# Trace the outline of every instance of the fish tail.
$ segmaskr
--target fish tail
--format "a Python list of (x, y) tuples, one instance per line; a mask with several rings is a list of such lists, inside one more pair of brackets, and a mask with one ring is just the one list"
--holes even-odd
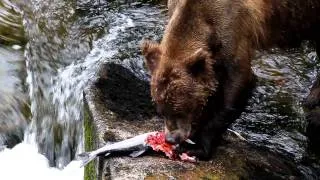
[(84, 167), (85, 166), (97, 157), (97, 154), (90, 152), (85, 152), (80, 154), (79, 153), (78, 158), (81, 162), (82, 160), (80, 167)]

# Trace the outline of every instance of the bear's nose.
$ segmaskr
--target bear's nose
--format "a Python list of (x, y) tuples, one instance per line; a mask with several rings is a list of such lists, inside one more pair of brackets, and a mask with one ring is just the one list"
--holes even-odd
[(166, 142), (173, 145), (178, 144), (180, 143), (181, 139), (179, 136), (174, 135), (170, 133), (168, 133), (167, 135), (166, 133), (165, 140)]

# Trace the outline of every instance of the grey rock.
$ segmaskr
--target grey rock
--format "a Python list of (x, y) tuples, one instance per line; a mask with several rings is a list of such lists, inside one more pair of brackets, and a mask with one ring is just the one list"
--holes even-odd
[[(85, 175), (87, 179), (192, 179), (300, 179), (302, 176), (293, 159), (288, 158), (264, 148), (256, 146), (245, 141), (241, 141), (239, 138), (228, 132), (224, 135), (224, 139), (221, 145), (213, 153), (211, 161), (202, 161), (196, 164), (170, 160), (160, 153), (150, 153), (141, 157), (136, 158), (132, 158), (125, 156), (111, 157), (105, 158), (101, 156), (95, 164), (86, 167)], [(163, 129), (163, 121), (157, 117), (152, 104), (149, 91), (149, 83), (138, 78), (129, 70), (118, 64), (110, 63), (102, 65), (97, 81), (89, 86), (85, 91), (85, 113), (88, 114), (85, 119), (85, 138), (86, 150), (90, 150), (95, 149), (110, 141), (119, 141), (146, 132)]]

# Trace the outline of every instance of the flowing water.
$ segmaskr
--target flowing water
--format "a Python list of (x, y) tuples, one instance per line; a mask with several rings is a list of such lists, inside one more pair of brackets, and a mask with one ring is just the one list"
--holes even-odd
[[(89, 81), (95, 80), (95, 74), (101, 63), (108, 61), (114, 61), (120, 63), (129, 68), (141, 78), (147, 79), (138, 50), (139, 41), (144, 37), (163, 32), (165, 17), (165, 12), (158, 7), (138, 2), (132, 3), (125, 1), (98, 1), (25, 0), (23, 1), (2, 1), (3, 20), (5, 32), (0, 37), (3, 56), (0, 63), (4, 63), (4, 72), (1, 76), (1, 88), (8, 94), (0, 93), (4, 100), (0, 103), (5, 107), (0, 109), (1, 116), (0, 125), (0, 145), (6, 145), (10, 148), (16, 144), (22, 142), (12, 149), (6, 149), (0, 153), (0, 168), (5, 172), (1, 174), (0, 179), (45, 179), (49, 178), (56, 179), (80, 179), (83, 171), (77, 162), (70, 163), (74, 158), (76, 154), (82, 151), (82, 98), (83, 90)], [(20, 170), (20, 173), (13, 173)]]
[[(78, 167), (76, 162), (69, 163), (74, 159), (76, 153), (83, 151), (82, 146), (82, 93), (88, 82), (95, 80), (95, 75), (101, 63), (108, 61), (120, 63), (130, 69), (140, 78), (148, 80), (139, 51), (138, 45), (143, 38), (159, 40), (163, 31), (166, 20), (166, 12), (163, 6), (147, 4), (140, 2), (129, 1), (83, 0), (0, 0), (0, 141), (0, 145), (6, 145), (5, 151), (0, 152), (0, 166), (1, 172), (0, 179), (45, 179), (49, 177), (53, 179), (81, 179), (83, 170)], [(254, 70), (258, 78), (258, 85), (246, 111), (240, 119), (232, 127), (244, 134), (250, 142), (260, 146), (267, 147), (295, 159), (305, 174), (312, 176), (315, 166), (299, 164), (300, 160), (305, 157), (306, 139), (303, 133), (305, 126), (303, 110), (301, 106), (301, 101), (308, 93), (308, 89), (315, 77), (317, 63), (314, 51), (306, 45), (304, 47), (290, 52), (281, 52), (274, 50), (271, 54), (262, 52), (254, 63)]]

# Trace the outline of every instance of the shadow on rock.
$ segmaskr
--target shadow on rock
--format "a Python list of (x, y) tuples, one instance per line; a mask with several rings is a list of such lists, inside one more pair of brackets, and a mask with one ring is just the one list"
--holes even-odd
[(103, 100), (108, 108), (119, 116), (120, 118), (128, 120), (138, 120), (144, 118), (151, 118), (155, 113), (153, 105), (151, 101), (150, 91), (148, 82), (142, 80), (137, 78), (131, 71), (118, 64), (110, 63), (109, 64), (105, 64), (101, 67), (98, 81), (96, 83), (97, 88), (100, 89), (103, 96)]

